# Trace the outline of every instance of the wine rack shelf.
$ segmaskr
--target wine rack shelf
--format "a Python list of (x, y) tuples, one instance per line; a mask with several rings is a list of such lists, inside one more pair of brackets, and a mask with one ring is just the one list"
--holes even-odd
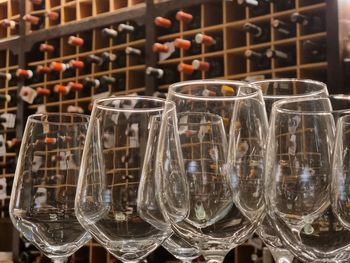
[[(0, 0), (0, 73), (11, 73), (12, 79), (8, 81), (0, 76), (0, 95), (10, 95), (11, 102), (0, 102), (0, 114), (11, 113), (17, 114), (15, 129), (0, 128), (0, 133), (6, 141), (21, 137), (27, 115), (39, 111), (60, 112), (75, 111), (89, 114), (91, 103), (95, 98), (128, 94), (152, 95), (157, 91), (166, 92), (169, 84), (179, 81), (208, 78), (246, 80), (265, 78), (308, 78), (322, 81), (327, 83), (331, 92), (341, 92), (342, 67), (340, 61), (338, 34), (338, 18), (337, 1), (327, 0), (277, 0), (262, 4), (257, 8), (242, 5), (236, 0), (92, 0)], [(73, 262), (117, 262), (114, 258), (93, 241), (76, 253), (72, 258)], [(17, 146), (8, 150), (0, 159), (0, 180), (5, 179), (9, 188), (13, 179)], [(174, 52), (168, 52), (167, 58), (153, 51), (153, 43), (166, 44)], [(39, 92), (31, 104), (22, 101), (23, 89)], [(0, 200), (0, 217), (7, 217), (8, 197)], [(209, 36), (215, 41), (209, 45), (196, 43), (196, 39), (202, 35)], [(19, 68), (33, 72), (32, 78), (20, 78), (15, 75)], [(121, 24), (133, 27), (133, 32), (124, 31), (118, 32), (118, 36), (109, 36), (117, 31)], [(209, 70), (196, 70), (192, 66), (201, 62), (209, 62)], [(154, 22), (159, 17), (169, 19), (172, 25), (164, 27)], [(163, 71), (162, 77), (146, 73), (149, 66)], [(175, 19), (180, 10), (193, 16), (193, 19)], [(71, 45), (72, 36), (83, 39), (84, 45)], [(187, 48), (173, 47), (184, 40), (191, 45)], [(83, 62), (84, 68), (72, 67), (74, 61)], [(128, 54), (131, 47), (142, 54)], [(293, 23), (292, 16), (302, 20)], [(58, 70), (59, 65), (67, 70)], [(109, 30), (110, 34), (102, 33)]]

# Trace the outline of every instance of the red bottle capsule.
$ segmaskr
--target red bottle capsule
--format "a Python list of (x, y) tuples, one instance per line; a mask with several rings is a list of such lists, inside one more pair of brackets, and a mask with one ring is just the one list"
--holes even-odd
[(33, 77), (33, 72), (30, 70), (21, 69), (17, 69), (16, 74), (17, 77), (21, 77), (29, 79)]
[(47, 96), (51, 94), (51, 90), (46, 88), (38, 87), (37, 90), (36, 88), (37, 94), (45, 96)]
[(70, 90), (68, 86), (60, 85), (58, 84), (54, 86), (54, 92), (59, 93), (61, 93), (65, 95), (69, 93), (69, 89)]
[(84, 67), (85, 66), (83, 61), (77, 60), (70, 60), (69, 63), (70, 67), (78, 69), (83, 69)]
[(53, 52), (55, 49), (53, 45), (43, 43), (39, 46), (41, 47), (39, 48), (41, 52)]
[(64, 72), (68, 67), (68, 65), (63, 63), (57, 62), (53, 62), (50, 64), (50, 68), (54, 71), (60, 72)]
[(191, 41), (180, 38), (176, 38), (174, 42), (175, 47), (179, 48), (180, 49), (188, 50), (191, 46)]
[(154, 21), (155, 25), (160, 27), (169, 28), (173, 25), (172, 24), (171, 20), (168, 19), (163, 17), (157, 16), (159, 17), (156, 17)]
[(216, 44), (216, 42), (214, 38), (208, 35), (203, 34), (199, 33), (197, 35), (196, 33), (195, 39), (196, 43), (201, 44), (208, 45), (208, 46)]
[(70, 36), (68, 40), (68, 44), (76, 46), (83, 46), (84, 44), (84, 39), (83, 39), (79, 37), (74, 36)]
[(51, 72), (51, 68), (49, 67), (44, 66), (40, 65), (38, 65), (36, 69), (36, 73), (41, 74), (49, 74)]
[(181, 72), (182, 72), (189, 75), (193, 74), (194, 70), (193, 66), (189, 64), (181, 63), (178, 66), (178, 71)]
[(183, 11), (178, 11), (176, 14), (176, 18), (178, 21), (182, 21), (187, 23), (192, 21), (193, 19), (193, 15), (185, 12)]
[(152, 47), (154, 53), (165, 53), (169, 52), (169, 47), (166, 45), (159, 43), (154, 43)]
[(69, 82), (68, 85), (72, 90), (77, 91), (81, 91), (83, 89), (83, 85), (81, 83), (73, 82)]
[(210, 67), (210, 63), (203, 61), (197, 60), (193, 60), (192, 63), (193, 68), (196, 70), (204, 71), (208, 71)]

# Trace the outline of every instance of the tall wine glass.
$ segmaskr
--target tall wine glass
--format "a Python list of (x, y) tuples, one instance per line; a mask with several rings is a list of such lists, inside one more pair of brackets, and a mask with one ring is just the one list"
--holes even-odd
[(331, 161), (335, 130), (331, 104), (328, 98), (295, 99), (282, 100), (275, 103), (272, 109), (268, 141), (265, 181), (265, 195), (267, 210), (273, 221), (283, 245), (296, 256), (306, 262), (348, 262), (350, 257), (350, 231), (344, 229), (332, 211), (330, 203)]
[[(266, 110), (269, 116), (271, 111), (272, 105), (275, 102), (282, 99), (288, 99), (308, 97), (327, 97), (328, 93), (327, 86), (323, 83), (311, 80), (285, 79), (270, 79), (268, 80), (253, 82), (251, 83), (260, 87), (263, 93), (263, 97), (265, 102)], [(294, 257), (292, 253), (285, 249), (278, 236), (274, 227), (274, 223), (270, 216), (266, 215), (262, 223), (258, 228), (256, 232), (270, 250), (274, 258), (277, 263), (288, 263), (292, 262)]]
[[(156, 193), (157, 186), (155, 170), (156, 172), (156, 162), (159, 133), (162, 119), (160, 116), (154, 116), (150, 122), (149, 141), (156, 139), (157, 143), (147, 143), (146, 155), (144, 163), (144, 172), (141, 178), (139, 188), (139, 193), (137, 203), (137, 207), (142, 218), (157, 228), (161, 229), (172, 228), (166, 221), (162, 214), (159, 214), (158, 205), (149, 200), (156, 201), (153, 198)], [(179, 140), (177, 132), (175, 128), (174, 122), (176, 122), (175, 115), (171, 114), (171, 111), (166, 111), (163, 115), (163, 121), (167, 121), (168, 124), (167, 137), (169, 143), (162, 146), (167, 149), (167, 159), (164, 161), (171, 165), (170, 169), (174, 172), (179, 171), (184, 173), (183, 164), (182, 165), (183, 160), (181, 156), (181, 151), (178, 151), (176, 147), (177, 143), (174, 144), (170, 142)], [(191, 261), (200, 256), (199, 248), (192, 245), (178, 235), (174, 233), (162, 243), (162, 246), (175, 257), (185, 263), (193, 262)], [(171, 184), (170, 192), (174, 194), (178, 194), (177, 201), (186, 200), (182, 204), (178, 202), (175, 206), (185, 208), (186, 210), (183, 214), (185, 215), (187, 211), (188, 201), (187, 189), (188, 189), (187, 180), (186, 180), (181, 184)], [(181, 162), (169, 162), (173, 158), (170, 156), (174, 156), (177, 159), (181, 160)], [(181, 198), (184, 192), (186, 194), (185, 198)], [(178, 179), (177, 176), (172, 179)], [(182, 186), (187, 188), (182, 188)]]
[(348, 229), (350, 229), (350, 208), (349, 179), (349, 163), (350, 159), (349, 155), (350, 129), (350, 115), (345, 115), (347, 116), (340, 117), (338, 121), (337, 126), (336, 140), (333, 159), (332, 182), (332, 199), (333, 209), (338, 218), (344, 226)]
[[(175, 221), (172, 211), (164, 207), (163, 212), (172, 225), (173, 231), (191, 244), (199, 248), (202, 254), (208, 262), (222, 262), (225, 256), (231, 249), (247, 240), (253, 233), (262, 216), (264, 210), (262, 188), (263, 159), (265, 154), (265, 142), (267, 130), (267, 118), (261, 92), (257, 87), (243, 82), (231, 81), (206, 80), (182, 82), (172, 85), (169, 90), (167, 99), (175, 102), (178, 115), (178, 131), (180, 135), (181, 148), (186, 171), (185, 175), (189, 185), (190, 201), (189, 212), (185, 220)], [(159, 155), (159, 164), (166, 164), (167, 153), (162, 147), (162, 140), (166, 140), (167, 136), (163, 131), (167, 124), (163, 121), (161, 129)], [(158, 174), (162, 179), (169, 177), (170, 170), (163, 167)], [(169, 196), (160, 195), (160, 202), (170, 203), (175, 201)]]
[(24, 236), (30, 242), (55, 262), (63, 262), (89, 240), (90, 236), (79, 223), (75, 215), (74, 202), (83, 148), (89, 120), (88, 116), (76, 114), (66, 114), (46, 113), (29, 116), (24, 133), (17, 165), (9, 208), (12, 221), (15, 226)]
[(140, 180), (149, 173), (153, 175), (155, 164), (150, 156), (149, 149), (155, 148), (148, 145), (157, 144), (158, 133), (150, 128), (150, 123), (154, 116), (160, 116), (166, 111), (175, 113), (173, 103), (150, 97), (126, 96), (106, 99), (96, 100), (94, 104), (84, 149), (82, 162), (76, 198), (76, 212), (78, 220), (93, 237), (115, 257), (124, 262), (139, 262), (158, 247), (163, 241), (171, 235), (171, 230), (165, 226), (157, 228), (142, 217), (137, 203), (140, 195), (144, 195), (147, 201), (148, 207), (155, 214), (161, 214), (156, 201), (155, 191), (144, 192), (144, 185), (140, 188)]

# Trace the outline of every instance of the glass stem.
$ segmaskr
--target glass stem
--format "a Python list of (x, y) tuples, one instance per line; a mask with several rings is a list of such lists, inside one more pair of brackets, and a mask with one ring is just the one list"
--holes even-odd
[(182, 259), (182, 263), (192, 263), (192, 260), (190, 259)]
[(207, 263), (222, 263), (224, 261), (225, 255), (211, 254), (203, 254), (203, 256), (205, 259)]
[(66, 263), (68, 259), (67, 257), (63, 258), (56, 258), (52, 260), (53, 262), (54, 263)]

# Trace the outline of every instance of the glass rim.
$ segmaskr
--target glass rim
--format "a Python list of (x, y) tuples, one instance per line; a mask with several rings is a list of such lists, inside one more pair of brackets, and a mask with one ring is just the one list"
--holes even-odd
[[(100, 99), (95, 100), (94, 103), (93, 108), (97, 108), (102, 109), (107, 111), (122, 112), (152, 112), (163, 111), (167, 110), (165, 105), (171, 105), (172, 108), (175, 108), (175, 103), (171, 102), (173, 101), (168, 101), (165, 99), (149, 96), (118, 96), (116, 97), (112, 97)], [(118, 108), (106, 105), (99, 104), (108, 101), (123, 101), (128, 100), (130, 101), (135, 100), (149, 101), (158, 102), (162, 103), (163, 106), (152, 107), (146, 108)]]
[[(90, 116), (85, 114), (75, 113), (65, 113), (53, 112), (50, 112), (46, 113), (38, 113), (29, 115), (27, 119), (28, 121), (38, 123), (44, 123), (54, 125), (73, 125), (89, 123), (90, 119)], [(57, 121), (42, 120), (36, 119), (42, 117), (46, 117), (44, 116), (51, 117), (49, 116), (66, 117), (81, 118), (81, 120), (79, 121), (70, 122), (64, 121), (61, 122)], [(86, 119), (85, 121), (82, 119)]]
[[(242, 81), (228, 80), (208, 79), (206, 80), (195, 80), (183, 81), (175, 83), (170, 85), (168, 89), (168, 94), (172, 94), (176, 96), (176, 97), (207, 101), (227, 101), (240, 100), (250, 98), (252, 98), (260, 93), (261, 95), (261, 89), (257, 86), (253, 84), (246, 82)], [(213, 84), (218, 84), (230, 86), (242, 86), (251, 88), (255, 91), (247, 95), (225, 96), (210, 96), (204, 97), (188, 94), (180, 93), (176, 91), (177, 88), (182, 87), (193, 85), (202, 85), (204, 84), (208, 85)]]
[(349, 125), (350, 123), (350, 112), (349, 110), (349, 114), (339, 117), (338, 122), (338, 123), (343, 124)]
[(327, 111), (322, 110), (318, 111), (306, 111), (300, 110), (288, 109), (282, 108), (283, 105), (295, 103), (305, 102), (316, 101), (325, 100), (329, 102), (330, 106), (332, 105), (327, 97), (304, 97), (302, 98), (284, 99), (274, 102), (272, 108), (272, 112), (277, 112), (287, 114), (309, 115), (327, 115), (332, 114), (333, 110)]
[(275, 79), (269, 79), (251, 82), (251, 84), (253, 84), (258, 86), (262, 84), (277, 82), (296, 82), (298, 83), (313, 84), (323, 88), (318, 91), (316, 91), (305, 94), (291, 95), (265, 95), (262, 93), (263, 98), (266, 99), (275, 99), (296, 98), (300, 98), (314, 96), (323, 92), (326, 91), (325, 95), (329, 95), (328, 93), (327, 86), (325, 83), (318, 81), (310, 79), (287, 78), (286, 78), (279, 78)]
[(180, 112), (182, 113), (177, 113), (177, 117), (179, 120), (182, 116), (191, 115), (206, 115), (211, 117), (216, 120), (211, 121), (207, 121), (200, 123), (180, 123), (180, 121), (178, 121), (178, 125), (199, 125), (215, 123), (220, 123), (224, 120), (223, 119), (220, 115), (208, 112)]

